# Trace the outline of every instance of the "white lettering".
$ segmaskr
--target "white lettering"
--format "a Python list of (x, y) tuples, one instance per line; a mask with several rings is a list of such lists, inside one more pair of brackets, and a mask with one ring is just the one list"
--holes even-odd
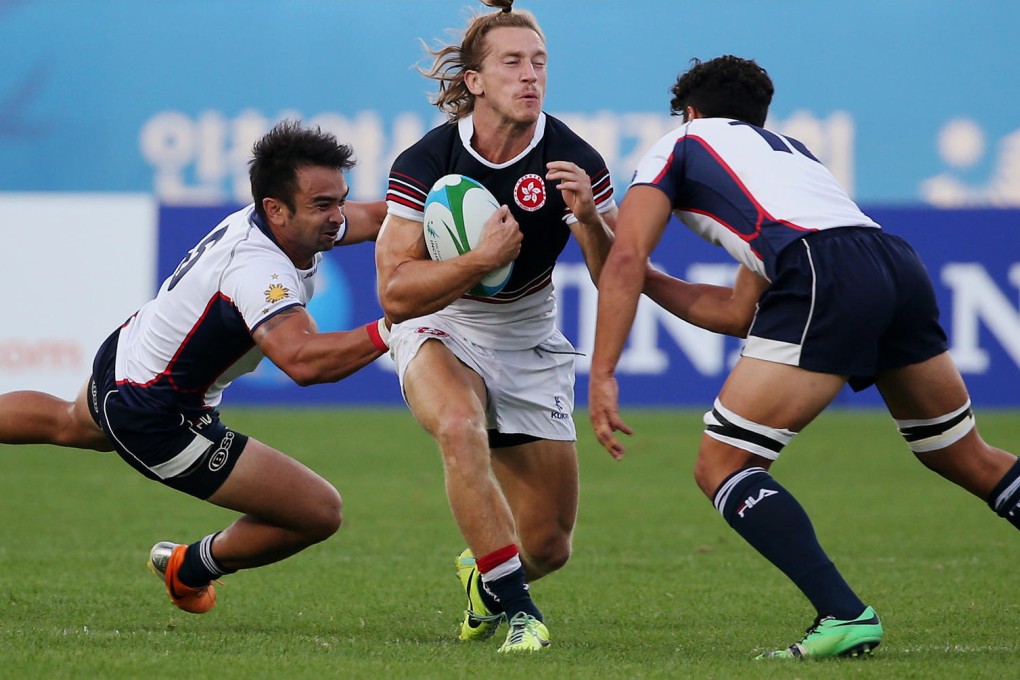
[[(620, 358), (618, 369), (621, 374), (662, 375), (670, 369), (670, 354), (660, 347), (660, 329), (664, 329), (699, 373), (708, 376), (718, 376), (735, 361), (739, 351), (726, 361), (726, 337), (694, 326), (672, 315), (647, 298), (641, 297), (627, 346)], [(593, 351), (598, 299), (597, 291), (584, 264), (560, 263), (554, 271), (554, 283), (559, 297), (577, 292), (578, 298), (578, 325), (575, 346), (584, 356), (578, 356), (575, 362), (576, 369), (583, 374), (589, 372), (591, 355)], [(735, 275), (738, 265), (731, 263), (695, 263), (687, 271), (687, 280), (729, 286)], [(563, 327), (562, 304), (557, 306), (557, 326)], [(665, 271), (663, 267), (656, 265), (658, 269)]]
[[(161, 202), (168, 204), (207, 204), (251, 201), (247, 165), (254, 142), (272, 126), (272, 119), (260, 111), (248, 109), (231, 118), (218, 110), (206, 110), (194, 117), (175, 111), (158, 112), (145, 122), (138, 136), (142, 156), (154, 169), (154, 191)], [(325, 111), (305, 119), (300, 111), (284, 110), (274, 119), (297, 118), (336, 134), (341, 142), (353, 145), (358, 165), (352, 170), (351, 198), (355, 200), (375, 200), (384, 192), (389, 168), (396, 156), (445, 119), (439, 112), (431, 117), (409, 112), (398, 113), (387, 128), (381, 111), (365, 109), (351, 116)], [(655, 113), (602, 111), (591, 113), (564, 113), (556, 114), (601, 152), (611, 172), (619, 195), (625, 189), (641, 155), (657, 139), (679, 125), (679, 118)], [(848, 114), (838, 111), (823, 119), (801, 110), (785, 121), (769, 121), (778, 130), (802, 140), (845, 186), (851, 188), (853, 177), (853, 124)]]
[(778, 493), (777, 491), (762, 488), (757, 498), (752, 497), (748, 497), (738, 511), (738, 515), (743, 519), (745, 511), (750, 509), (767, 498)]
[[(984, 373), (988, 371), (990, 363), (988, 352), (980, 347), (979, 321), (983, 324), (998, 341), (1016, 365), (1020, 367), (1020, 310), (1012, 305), (980, 263), (948, 263), (941, 269), (941, 281), (951, 289), (952, 297), (951, 337), (952, 341), (951, 354), (962, 373)], [(1008, 277), (1013, 285), (1020, 290), (1020, 263), (1014, 263), (1009, 270)]]

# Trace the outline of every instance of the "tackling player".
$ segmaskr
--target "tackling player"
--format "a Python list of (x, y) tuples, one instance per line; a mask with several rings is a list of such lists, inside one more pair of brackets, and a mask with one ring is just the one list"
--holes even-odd
[(335, 136), (285, 120), (255, 144), (249, 172), (255, 203), (227, 217), (196, 245), (160, 288), (158, 294), (111, 334), (95, 356), (93, 373), (72, 403), (42, 392), (20, 391), (0, 395), (0, 442), (11, 444), (42, 443), (116, 453), (144, 476), (211, 503), (243, 513), (232, 525), (186, 546), (163, 540), (150, 550), (150, 566), (162, 576), (172, 601), (185, 612), (204, 613), (216, 603), (213, 581), (222, 575), (279, 561), (333, 535), (341, 524), (341, 497), (331, 484), (292, 458), (222, 423), (217, 409), (224, 389), (238, 376), (254, 370), (264, 355), (300, 385), (339, 381), (385, 353), (387, 324), (383, 319), (351, 331), (319, 333), (307, 309), (322, 251), (375, 238), (384, 214), (385, 203), (348, 204), (344, 172), (354, 166), (351, 147), (337, 143)]
[[(792, 658), (854, 656), (872, 651), (885, 635), (879, 617), (846, 583), (816, 539), (811, 522), (797, 500), (767, 472), (781, 450), (829, 404), (847, 383), (856, 391), (875, 383), (908, 446), (923, 464), (986, 501), (998, 515), (1020, 528), (1020, 464), (1015, 456), (985, 443), (978, 433), (967, 390), (949, 355), (930, 278), (916, 254), (903, 239), (887, 233), (861, 211), (824, 167), (801, 143), (763, 128), (774, 89), (768, 74), (753, 61), (727, 56), (696, 64), (674, 83), (671, 108), (685, 123), (659, 140), (643, 157), (620, 209), (616, 240), (603, 270), (590, 388), (590, 416), (598, 440), (617, 459), (624, 451), (613, 431), (632, 433), (618, 414), (618, 392), (614, 374), (643, 289), (668, 310), (698, 326), (747, 338), (742, 354), (708, 413), (695, 470), (696, 482), (733, 529), (796, 584), (816, 609), (817, 619), (800, 642), (757, 658)], [(674, 213), (691, 230), (726, 249), (742, 266), (734, 288), (693, 286), (659, 274), (646, 275), (645, 263)]]

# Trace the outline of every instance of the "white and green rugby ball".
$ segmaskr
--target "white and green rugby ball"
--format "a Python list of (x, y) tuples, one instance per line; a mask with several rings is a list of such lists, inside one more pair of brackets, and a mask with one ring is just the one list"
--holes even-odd
[[(478, 181), (459, 174), (449, 174), (436, 181), (427, 196), (424, 209), (423, 230), (427, 250), (432, 260), (443, 261), (465, 254), (475, 247), (479, 241), (485, 222), (500, 206), (494, 196)], [(500, 292), (509, 280), (513, 267), (513, 261), (506, 265), (485, 275), (477, 286), (469, 291), (469, 295), (488, 297)]]

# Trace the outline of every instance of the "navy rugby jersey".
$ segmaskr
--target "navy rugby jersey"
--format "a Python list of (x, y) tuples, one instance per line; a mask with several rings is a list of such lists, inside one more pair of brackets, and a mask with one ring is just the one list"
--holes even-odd
[[(488, 298), (465, 296), (438, 313), (460, 322), (467, 332), (475, 331), (474, 340), (493, 347), (524, 346), (529, 342), (539, 342), (552, 335), (555, 310), (552, 286), (552, 270), (570, 236), (569, 225), (576, 222), (557, 187), (545, 180), (547, 162), (570, 161), (584, 169), (590, 177), (597, 211), (604, 213), (614, 209), (613, 189), (606, 164), (598, 152), (555, 117), (542, 113), (529, 146), (515, 158), (497, 165), (485, 160), (469, 145), (474, 130), (471, 116), (437, 127), (397, 157), (391, 169), (386, 197), (389, 214), (422, 223), (426, 196), (437, 179), (453, 172), (470, 177), (485, 186), (499, 202), (509, 207), (523, 234), (522, 246), (508, 283), (500, 293)], [(504, 332), (508, 325), (514, 326), (512, 335)]]

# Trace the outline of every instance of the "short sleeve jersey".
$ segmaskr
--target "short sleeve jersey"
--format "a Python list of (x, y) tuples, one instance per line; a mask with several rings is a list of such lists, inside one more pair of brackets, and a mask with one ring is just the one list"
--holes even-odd
[(607, 165), (598, 152), (556, 118), (542, 113), (529, 146), (516, 157), (498, 165), (487, 161), (472, 148), (473, 119), (469, 116), (433, 129), (418, 142), (399, 155), (390, 172), (387, 197), (388, 213), (422, 223), (426, 196), (437, 179), (451, 173), (462, 174), (480, 182), (491, 192), (500, 204), (508, 205), (523, 234), (522, 246), (508, 283), (500, 293), (488, 298), (466, 295), (437, 313), (458, 324), (464, 335), (478, 345), (500, 349), (518, 349), (536, 346), (553, 334), (556, 311), (552, 279), (553, 268), (570, 236), (569, 225), (576, 221), (558, 189), (545, 180), (549, 161), (570, 161), (584, 169), (590, 177), (597, 211), (606, 213), (616, 206)]
[(725, 248), (737, 260), (772, 281), (778, 255), (792, 242), (811, 232), (840, 227), (880, 228), (851, 199), (828, 170), (798, 141), (740, 121), (723, 118), (694, 119), (660, 138), (641, 159), (631, 185), (652, 185), (663, 191), (670, 200), (674, 213), (684, 224), (710, 242)]
[(251, 205), (227, 217), (192, 249), (170, 277), (163, 282), (155, 298), (142, 307), (121, 329), (116, 355), (116, 380), (127, 402), (138, 408), (155, 410), (176, 409), (189, 416), (217, 407), (223, 390), (236, 378), (255, 369), (263, 355), (253, 341), (252, 332), (268, 319), (291, 306), (306, 305), (312, 296), (314, 276), (322, 255), (316, 254), (311, 269), (298, 270), (276, 243), (270, 231)]

